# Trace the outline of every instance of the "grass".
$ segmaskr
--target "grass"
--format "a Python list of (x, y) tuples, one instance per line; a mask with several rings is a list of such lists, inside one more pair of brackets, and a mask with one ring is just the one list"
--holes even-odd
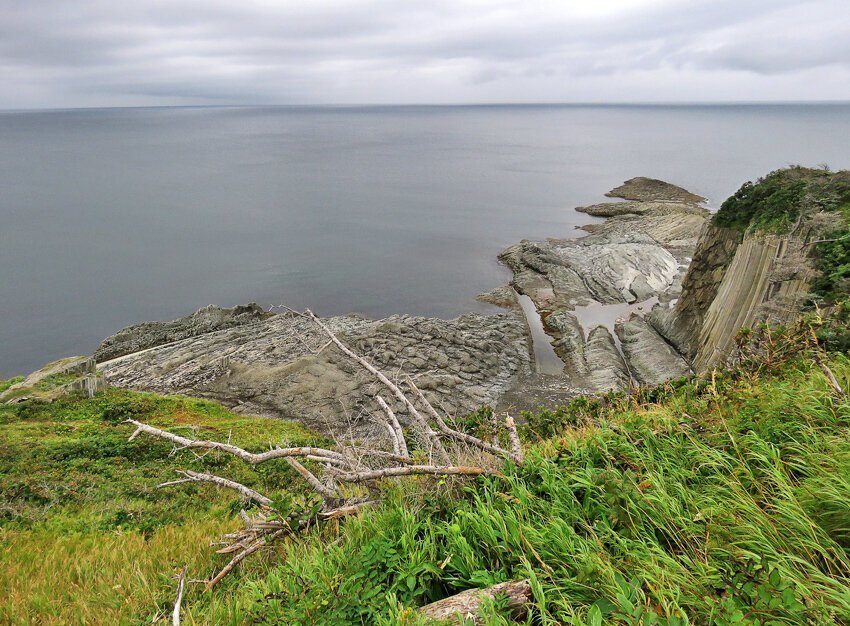
[[(524, 430), (528, 460), (497, 475), (464, 482), (420, 477), (386, 486), (384, 505), (341, 524), (331, 524), (279, 544), (266, 557), (254, 559), (207, 595), (191, 585), (183, 623), (227, 625), (246, 624), (420, 624), (415, 607), (459, 591), (512, 579), (531, 578), (535, 601), (527, 624), (737, 624), (849, 624), (850, 613), (850, 403), (837, 397), (808, 353), (770, 365), (744, 363), (737, 373), (719, 373), (706, 379), (683, 379), (638, 394), (576, 400), (573, 405), (536, 412)], [(93, 399), (0, 408), (0, 481), (4, 501), (0, 551), (0, 624), (142, 624), (170, 610), (174, 589), (173, 573), (188, 562), (192, 577), (205, 577), (223, 558), (212, 556), (207, 543), (233, 524), (234, 496), (207, 488), (183, 486), (165, 492), (151, 489), (177, 466), (199, 464), (267, 491), (293, 482), (284, 467), (264, 467), (260, 475), (226, 457), (172, 458), (167, 445), (151, 440), (125, 441), (130, 429), (120, 421), (130, 415), (172, 428), (200, 422), (204, 433), (257, 449), (268, 441), (307, 441), (314, 437), (289, 423), (235, 416), (211, 403), (109, 390)], [(834, 353), (826, 361), (846, 389), (850, 380), (850, 359)], [(497, 601), (483, 609), (487, 625), (511, 623)]]
[[(231, 494), (194, 486), (155, 490), (157, 483), (175, 478), (174, 470), (179, 467), (201, 468), (231, 476), (272, 493), (293, 480), (287, 466), (267, 467), (256, 473), (231, 459), (213, 453), (202, 458), (169, 457), (170, 445), (144, 438), (128, 442), (132, 428), (120, 423), (129, 416), (180, 431), (191, 424), (200, 426), (201, 436), (226, 439), (257, 450), (282, 441), (301, 443), (317, 442), (318, 438), (293, 423), (234, 415), (215, 403), (183, 398), (141, 394), (111, 389), (91, 399), (72, 397), (49, 404), (36, 402), (0, 407), (0, 572), (0, 624), (25, 624), (36, 616), (38, 624), (146, 624), (173, 601), (173, 572), (188, 562), (195, 576), (206, 576), (223, 560), (211, 554), (209, 542), (234, 525), (233, 518), (238, 505)], [(189, 597), (201, 597), (194, 588)]]
[(4, 392), (10, 387), (15, 384), (24, 380), (25, 379), (21, 376), (4, 380), (0, 380), (0, 393)]
[[(669, 389), (656, 401), (634, 402), (633, 397), (587, 407), (593, 422), (582, 420), (530, 448), (529, 460), (497, 477), (482, 478), (453, 497), (434, 495), (435, 489), (395, 489), (384, 507), (350, 523), (328, 544), (313, 538), (288, 550), (285, 562), (251, 587), (256, 604), (243, 616), (246, 623), (326, 624), (411, 623), (409, 608), (461, 590), (511, 579), (531, 578), (535, 594), (533, 624), (594, 624), (595, 616), (616, 624), (758, 624), (849, 623), (850, 599), (850, 404), (835, 401), (821, 372), (807, 363), (798, 363), (772, 378), (729, 380), (699, 385), (691, 381)], [(838, 356), (830, 364), (845, 385), (850, 375), (850, 361)], [(506, 623), (494, 608), (486, 623)]]

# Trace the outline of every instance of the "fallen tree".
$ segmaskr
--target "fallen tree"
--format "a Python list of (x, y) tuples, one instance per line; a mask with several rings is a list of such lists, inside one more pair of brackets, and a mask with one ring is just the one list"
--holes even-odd
[[(407, 422), (404, 427), (395, 412), (380, 394), (373, 397), (376, 409), (370, 417), (382, 427), (391, 451), (378, 447), (365, 447), (337, 441), (334, 449), (314, 447), (274, 447), (259, 453), (249, 451), (230, 443), (189, 438), (131, 419), (126, 422), (136, 427), (129, 440), (145, 434), (174, 444), (173, 452), (200, 449), (230, 454), (252, 465), (283, 459), (321, 498), (316, 505), (294, 505), (290, 502), (278, 503), (271, 497), (225, 477), (188, 470), (179, 470), (181, 478), (160, 484), (165, 487), (189, 483), (206, 483), (235, 491), (248, 503), (254, 505), (251, 515), (244, 510), (239, 512), (245, 528), (225, 536), (218, 553), (235, 555), (218, 573), (206, 582), (208, 588), (213, 587), (242, 561), (282, 536), (295, 533), (327, 520), (338, 519), (354, 514), (375, 501), (375, 483), (386, 478), (420, 475), (441, 476), (473, 476), (496, 473), (505, 461), (522, 462), (522, 452), (515, 423), (509, 415), (500, 424), (501, 432), (489, 442), (453, 427), (449, 416), (441, 415), (410, 378), (395, 382), (364, 358), (354, 352), (308, 309), (303, 314), (290, 310), (288, 314), (303, 316), (313, 321), (330, 340), (316, 351), (333, 345), (375, 378), (406, 412)], [(508, 443), (503, 447), (499, 434)]]

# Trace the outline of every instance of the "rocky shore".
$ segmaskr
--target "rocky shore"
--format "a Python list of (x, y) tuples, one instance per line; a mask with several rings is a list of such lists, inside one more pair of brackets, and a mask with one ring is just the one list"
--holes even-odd
[[(709, 213), (700, 206), (703, 199), (671, 184), (639, 177), (608, 193), (624, 200), (577, 209), (599, 219), (583, 227), (588, 234), (579, 239), (521, 242), (505, 250), (499, 258), (514, 272), (512, 282), (480, 297), (508, 309), (497, 315), (468, 314), (451, 321), (402, 315), (375, 321), (352, 315), (327, 318), (325, 323), (350, 347), (397, 380), (410, 376), (433, 404), (459, 416), (483, 405), (516, 411), (562, 400), (577, 393), (623, 388), (631, 382), (652, 383), (691, 371), (688, 364), (644, 319), (652, 305), (669, 306), (678, 296), (684, 274)], [(376, 382), (334, 348), (311, 320), (290, 312), (272, 313), (253, 304), (230, 309), (208, 306), (189, 316), (166, 322), (150, 322), (129, 327), (104, 341), (95, 353), (101, 375), (111, 386), (212, 398), (240, 412), (293, 419), (320, 431), (367, 437), (375, 431), (369, 417), (375, 410)], [(550, 343), (564, 364), (562, 373), (544, 372), (535, 359), (534, 341)], [(528, 295), (547, 335), (529, 333), (539, 320), (528, 319), (518, 304), (518, 295)], [(403, 417), (404, 406), (395, 408)]]
[(547, 331), (554, 339), (553, 346), (565, 364), (565, 377), (574, 385), (591, 392), (621, 388), (631, 381), (641, 384), (653, 384), (691, 372), (689, 364), (647, 320), (646, 316), (653, 305), (668, 306), (679, 297), (683, 279), (695, 250), (699, 236), (711, 213), (700, 204), (705, 200), (677, 186), (653, 179), (635, 178), (606, 194), (626, 201), (597, 204), (576, 210), (605, 220), (582, 227), (590, 234), (578, 239), (551, 239), (541, 242), (523, 241), (505, 250), (499, 258), (513, 271), (512, 287), (519, 293), (528, 295), (534, 303)]
[[(470, 314), (448, 320), (399, 315), (377, 321), (350, 314), (325, 319), (326, 325), (346, 344), (397, 381), (410, 377), (433, 404), (451, 415), (463, 415), (485, 405), (511, 413), (559, 403), (580, 393), (596, 393), (638, 384), (654, 384), (692, 372), (693, 364), (701, 362), (695, 352), (704, 318), (715, 319), (708, 308), (734, 255), (741, 238), (726, 234), (728, 245), (711, 243), (714, 231), (702, 198), (671, 184), (648, 178), (636, 178), (605, 194), (617, 200), (576, 209), (590, 217), (581, 238), (518, 242), (501, 253), (500, 260), (513, 272), (511, 282), (478, 297), (506, 309), (495, 315)], [(97, 384), (214, 399), (238, 412), (297, 420), (321, 432), (368, 437), (377, 431), (370, 417), (377, 411), (375, 381), (333, 345), (312, 320), (289, 310), (268, 311), (253, 303), (228, 309), (210, 305), (177, 320), (136, 324), (104, 340), (95, 352)], [(686, 273), (700, 241), (699, 276)], [(18, 398), (29, 395), (27, 385), (14, 391)], [(406, 407), (394, 406), (403, 421)], [(682, 284), (691, 286), (682, 298)]]

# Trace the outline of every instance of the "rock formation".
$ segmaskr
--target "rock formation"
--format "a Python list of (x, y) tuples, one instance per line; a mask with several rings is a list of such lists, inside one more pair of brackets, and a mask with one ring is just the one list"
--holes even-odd
[[(654, 179), (634, 178), (606, 195), (624, 199), (577, 209), (600, 220), (583, 227), (587, 234), (581, 238), (519, 242), (499, 256), (513, 273), (512, 283), (483, 294), (480, 299), (505, 307), (509, 311), (493, 316), (469, 314), (450, 321), (399, 315), (375, 321), (352, 315), (329, 318), (325, 323), (351, 348), (397, 380), (410, 375), (432, 403), (452, 415), (462, 415), (484, 404), (514, 411), (559, 402), (577, 393), (620, 389), (634, 383), (652, 385), (726, 362), (740, 328), (763, 319), (786, 321), (798, 313), (815, 275), (812, 240), (835, 228), (839, 207), (850, 206), (850, 173), (832, 174), (799, 168), (773, 174), (766, 183), (747, 184), (712, 218), (701, 198), (681, 188)], [(186, 318), (131, 326), (105, 341), (96, 353), (103, 378), (116, 386), (213, 398), (241, 412), (295, 419), (323, 432), (349, 431), (357, 436), (370, 436), (375, 383), (327, 342), (311, 320), (293, 313), (271, 314), (254, 304), (230, 309), (209, 306)], [(562, 375), (537, 371), (529, 328), (539, 329), (537, 322), (523, 317), (537, 314), (554, 350), (564, 364)], [(785, 208), (778, 213), (769, 191), (778, 185)], [(405, 407), (395, 406), (402, 419)]]
[(723, 364), (734, 354), (736, 336), (742, 327), (750, 327), (761, 321), (784, 323), (798, 315), (804, 303), (811, 298), (810, 287), (816, 275), (814, 241), (837, 229), (846, 233), (846, 218), (840, 217), (850, 201), (850, 172), (832, 172), (796, 167), (772, 173), (756, 184), (748, 183), (734, 196), (727, 201), (703, 233), (683, 285), (681, 297), (672, 310), (655, 309), (650, 317), (653, 327), (666, 337), (691, 363), (698, 373)]
[[(369, 414), (381, 410), (374, 403), (375, 381), (331, 345), (312, 321), (300, 316), (284, 313), (257, 317), (254, 321), (193, 336), (100, 363), (100, 371), (114, 386), (215, 399), (239, 412), (294, 419), (322, 432), (337, 432), (351, 428), (355, 434), (366, 436), (374, 431)], [(523, 318), (515, 312), (489, 316), (469, 314), (450, 321), (410, 316), (395, 316), (375, 321), (352, 315), (328, 318), (324, 322), (344, 343), (388, 374), (398, 378), (410, 375), (430, 401), (450, 414), (465, 414), (485, 404), (495, 405), (517, 375), (530, 369), (529, 347)], [(125, 330), (121, 333), (128, 342), (135, 342), (131, 335), (148, 332), (145, 326)], [(179, 328), (181, 321), (176, 320), (168, 327)], [(405, 407), (394, 407), (402, 417)]]
[[(578, 386), (590, 391), (601, 391), (624, 387), (631, 380), (645, 385), (689, 373), (690, 365), (643, 317), (638, 305), (658, 302), (664, 308), (679, 296), (683, 277), (697, 244), (699, 233), (708, 220), (709, 212), (698, 204), (703, 199), (681, 188), (653, 179), (635, 178), (607, 194), (627, 198), (625, 202), (604, 203), (576, 209), (589, 215), (607, 219), (582, 227), (590, 234), (578, 239), (537, 242), (524, 241), (505, 250), (499, 258), (513, 271), (512, 287), (534, 301), (547, 330), (555, 339), (555, 349), (565, 362), (568, 377)], [(613, 311), (620, 316), (607, 326), (603, 322)]]
[(7, 403), (16, 403), (34, 399), (44, 402), (51, 402), (73, 391), (79, 391), (92, 395), (107, 385), (104, 378), (97, 373), (95, 360), (88, 356), (77, 356), (64, 358), (48, 364), (27, 376), (24, 380), (13, 385), (0, 394), (0, 404)]

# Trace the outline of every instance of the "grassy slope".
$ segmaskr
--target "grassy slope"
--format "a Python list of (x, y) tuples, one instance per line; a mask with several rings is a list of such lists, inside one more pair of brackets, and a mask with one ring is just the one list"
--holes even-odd
[[(175, 467), (206, 468), (273, 492), (277, 485), (292, 482), (289, 468), (281, 465), (264, 467), (259, 474), (228, 458), (214, 455), (169, 457), (170, 445), (144, 438), (126, 441), (132, 429), (120, 422), (130, 416), (171, 428), (200, 425), (200, 436), (223, 439), (230, 436), (234, 443), (259, 449), (280, 441), (307, 442), (318, 439), (292, 423), (233, 415), (214, 403), (110, 390), (91, 400), (71, 399), (49, 404), (34, 403), (0, 408), (0, 624), (36, 622), (40, 624), (122, 624), (149, 623), (153, 616), (171, 606), (174, 582), (168, 578), (187, 562), (196, 577), (208, 576), (214, 565), (209, 543), (231, 527), (238, 506), (231, 494), (190, 486), (156, 491), (157, 483), (175, 478)], [(227, 584), (216, 599), (223, 600), (227, 594)], [(204, 599), (203, 607), (210, 607), (212, 599)], [(262, 571), (261, 563), (252, 571)], [(194, 589), (191, 598), (200, 596)]]
[[(430, 478), (402, 483), (388, 491), (386, 505), (361, 517), (280, 545), (270, 557), (254, 561), (210, 595), (191, 589), (186, 623), (211, 624), (415, 624), (408, 608), (466, 588), (519, 577), (533, 578), (536, 623), (594, 623), (599, 616), (612, 623), (828, 623), (847, 623), (850, 610), (850, 404), (834, 399), (820, 370), (802, 358), (772, 373), (673, 384), (640, 397), (613, 398), (605, 405), (581, 400), (569, 410), (545, 412), (533, 421), (536, 431), (550, 429), (559, 433), (529, 446), (529, 461), (499, 477), (451, 486), (451, 494), (437, 495)], [(38, 614), (41, 623), (147, 623), (173, 601), (172, 573), (188, 561), (195, 576), (206, 575), (214, 565), (207, 543), (232, 524), (233, 496), (191, 486), (158, 493), (151, 487), (192, 458), (168, 459), (168, 446), (145, 439), (126, 443), (129, 428), (119, 423), (126, 415), (140, 415), (166, 427), (200, 422), (211, 438), (231, 432), (235, 442), (254, 447), (286, 437), (301, 442), (310, 436), (289, 424), (234, 416), (209, 403), (111, 391), (92, 400), (0, 410), (1, 479), (5, 504), (0, 549), (0, 623), (23, 623)], [(260, 477), (230, 460), (209, 455), (197, 463), (267, 490), (290, 481), (285, 468), (268, 466)], [(850, 360), (837, 355), (829, 362), (843, 384), (850, 380)], [(491, 606), (490, 624), (507, 623)]]

